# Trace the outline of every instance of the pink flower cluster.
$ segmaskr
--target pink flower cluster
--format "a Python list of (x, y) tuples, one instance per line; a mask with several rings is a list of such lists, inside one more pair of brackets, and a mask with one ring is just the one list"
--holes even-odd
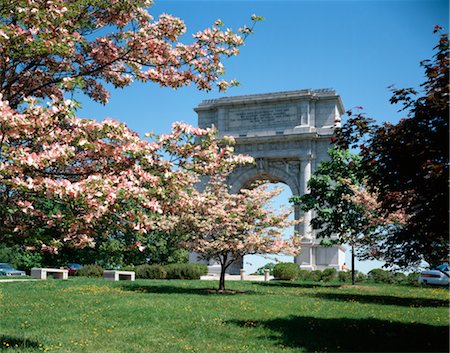
[[(176, 224), (181, 224), (180, 218), (195, 204), (191, 196), (200, 177), (230, 170), (237, 164), (250, 162), (249, 157), (233, 156), (233, 149), (216, 138), (214, 129), (198, 129), (183, 123), (175, 123), (172, 132), (149, 141), (143, 140), (123, 124), (109, 119), (102, 122), (76, 118), (73, 113), (71, 102), (55, 98), (48, 108), (37, 105), (35, 100), (31, 99), (28, 106), (20, 113), (13, 109), (0, 97), (0, 202), (2, 209), (0, 215), (3, 232), (22, 239), (23, 245), (55, 253), (60, 246), (84, 247), (93, 245), (97, 236), (106, 237), (110, 234), (129, 234), (136, 243), (153, 231), (167, 229), (167, 219), (177, 219)], [(36, 229), (41, 229), (41, 235), (36, 236)]]
[[(238, 48), (244, 44), (244, 39), (251, 31), (245, 25), (238, 35), (229, 29), (222, 30), (223, 23), (218, 21), (211, 27), (194, 34), (192, 43), (187, 44), (180, 42), (180, 37), (187, 31), (183, 20), (168, 14), (162, 14), (155, 21), (147, 9), (153, 2), (145, 0), (132, 1), (118, 0), (92, 3), (79, 0), (72, 1), (60, 0), (18, 0), (6, 6), (3, 12), (4, 18), (0, 27), (0, 72), (4, 73), (0, 79), (0, 86), (5, 98), (16, 108), (26, 96), (45, 97), (52, 95), (61, 97), (64, 91), (78, 88), (97, 101), (108, 102), (109, 95), (103, 83), (107, 82), (117, 87), (127, 86), (134, 80), (155, 82), (161, 85), (176, 88), (194, 83), (199, 89), (210, 90), (215, 82), (221, 91), (238, 83), (234, 80), (228, 81), (218, 79), (225, 72), (221, 59), (239, 54)], [(253, 21), (261, 20), (256, 16)]]

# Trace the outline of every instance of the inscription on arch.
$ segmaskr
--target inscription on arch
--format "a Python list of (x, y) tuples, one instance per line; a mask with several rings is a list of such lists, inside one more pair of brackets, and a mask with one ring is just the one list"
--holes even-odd
[(225, 127), (231, 131), (256, 129), (277, 128), (282, 128), (293, 127), (299, 123), (298, 111), (298, 107), (293, 104), (280, 106), (275, 105), (253, 108), (233, 108), (228, 110), (227, 115)]

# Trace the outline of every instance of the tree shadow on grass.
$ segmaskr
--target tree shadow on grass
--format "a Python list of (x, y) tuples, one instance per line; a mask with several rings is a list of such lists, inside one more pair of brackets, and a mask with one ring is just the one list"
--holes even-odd
[(324, 284), (302, 283), (286, 281), (272, 281), (268, 282), (252, 282), (252, 283), (260, 285), (260, 286), (273, 287), (295, 288), (338, 288), (342, 286), (338, 284)]
[(0, 337), (0, 350), (14, 349), (18, 349), (35, 348), (39, 347), (39, 342), (25, 338), (14, 337), (10, 336), (2, 335)]
[(167, 294), (182, 294), (207, 295), (227, 295), (254, 294), (254, 291), (229, 291), (221, 293), (218, 293), (215, 288), (208, 287), (196, 288), (179, 286), (154, 284), (151, 283), (147, 284), (140, 284), (128, 283), (121, 286), (122, 290), (131, 291), (144, 293)]
[(378, 295), (357, 294), (339, 293), (334, 292), (332, 293), (316, 293), (312, 294), (313, 297), (317, 297), (323, 299), (337, 301), (344, 301), (364, 303), (374, 304), (391, 305), (411, 307), (448, 307), (449, 303), (447, 300), (431, 298), (418, 298)]
[(436, 326), (421, 324), (409, 324), (375, 319), (319, 318), (304, 316), (288, 316), (290, 317), (260, 321), (236, 320), (227, 322), (250, 330), (260, 327), (270, 330), (274, 334), (266, 336), (281, 345), (296, 348), (301, 348), (309, 352), (317, 351), (342, 352), (448, 352), (449, 346), (449, 335), (448, 326)]

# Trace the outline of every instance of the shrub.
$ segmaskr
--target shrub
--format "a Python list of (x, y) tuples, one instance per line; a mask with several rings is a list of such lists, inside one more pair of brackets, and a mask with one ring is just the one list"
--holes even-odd
[(200, 279), (201, 276), (207, 274), (207, 265), (201, 264), (181, 263), (183, 264), (173, 264), (165, 265), (164, 268), (167, 273), (166, 279)]
[(299, 269), (298, 279), (301, 280), (305, 281), (309, 280), (310, 275), (308, 274), (312, 271), (307, 270)]
[(155, 264), (156, 265), (142, 264), (144, 265), (139, 265), (134, 268), (135, 274), (136, 274), (136, 278), (145, 279), (165, 279), (167, 276), (167, 272), (163, 266)]
[(368, 279), (369, 279), (374, 282), (379, 283), (391, 283), (391, 279), (389, 275), (389, 272), (382, 269), (376, 268), (377, 269), (372, 269), (372, 270), (368, 272)]
[(334, 268), (327, 268), (323, 270), (321, 274), (321, 281), (328, 282), (337, 279), (337, 270)]
[(400, 272), (392, 272), (391, 274), (393, 279), (393, 283), (397, 283), (398, 284), (404, 282), (407, 276), (404, 273)]
[(338, 280), (342, 282), (351, 282), (351, 272), (349, 271), (341, 271), (339, 272), (338, 273)]
[(93, 264), (89, 265), (86, 265), (79, 269), (76, 273), (77, 276), (90, 277), (102, 277), (104, 269), (100, 266), (98, 265)]
[[(363, 282), (367, 281), (368, 276), (365, 274), (361, 272), (357, 271), (354, 272), (356, 272), (355, 275), (355, 281), (358, 282)], [(350, 278), (351, 276), (351, 271), (350, 273)]]
[(395, 272), (379, 269), (372, 269), (368, 274), (368, 278), (377, 283), (381, 283), (396, 284), (403, 282), (406, 278), (405, 274), (404, 274), (400, 272)]
[(273, 269), (275, 266), (275, 264), (273, 263), (268, 263), (263, 266), (257, 269), (256, 274), (260, 275), (264, 275), (264, 271), (265, 269), (269, 269), (269, 274), (272, 275), (273, 275)]
[(294, 280), (298, 278), (300, 270), (298, 265), (294, 263), (280, 263), (274, 266), (273, 274), (276, 279), (285, 280)]
[[(351, 271), (341, 271), (339, 272), (338, 273), (338, 277), (339, 281), (344, 282), (351, 282), (352, 276), (352, 275)], [(365, 282), (367, 279), (367, 275), (364, 274), (364, 273), (357, 271), (355, 271), (355, 282)]]
[(310, 271), (309, 276), (309, 280), (315, 282), (319, 282), (321, 279), (322, 275), (322, 271), (320, 270), (312, 270), (314, 271)]
[(405, 278), (403, 282), (405, 284), (415, 286), (419, 286), (418, 278), (419, 278), (420, 273), (418, 272), (411, 272), (413, 273), (409, 273)]

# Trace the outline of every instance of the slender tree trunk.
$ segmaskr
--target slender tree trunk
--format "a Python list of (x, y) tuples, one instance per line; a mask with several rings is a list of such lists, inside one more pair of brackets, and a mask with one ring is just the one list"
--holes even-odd
[(222, 258), (220, 262), (221, 266), (221, 270), (219, 284), (219, 291), (221, 291), (225, 290), (225, 272), (227, 267), (227, 256), (225, 253)]
[(355, 285), (355, 254), (354, 243), (352, 243), (351, 248), (351, 269), (352, 275), (351, 273), (352, 279), (352, 285)]

